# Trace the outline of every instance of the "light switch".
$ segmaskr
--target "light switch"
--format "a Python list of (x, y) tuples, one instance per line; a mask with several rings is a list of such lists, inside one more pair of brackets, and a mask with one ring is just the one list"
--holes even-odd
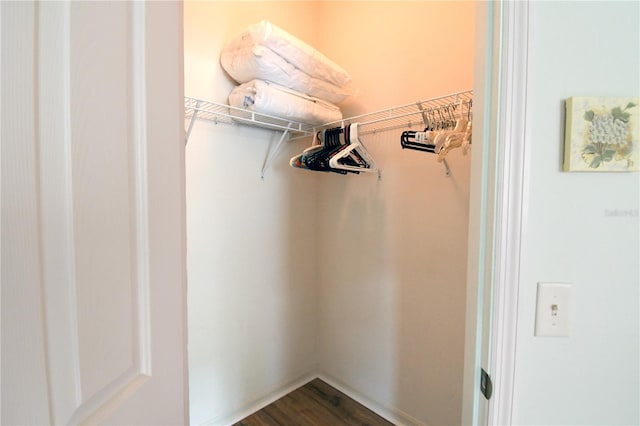
[(564, 337), (569, 336), (572, 306), (572, 285), (568, 283), (546, 283), (538, 283), (537, 292), (537, 302), (535, 332), (535, 336), (545, 336)]

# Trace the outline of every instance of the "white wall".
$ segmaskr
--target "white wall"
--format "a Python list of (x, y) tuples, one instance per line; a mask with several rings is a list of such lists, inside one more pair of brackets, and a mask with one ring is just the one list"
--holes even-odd
[[(531, 2), (530, 7), (529, 84), (527, 95), (528, 194), (526, 198), (523, 253), (519, 307), (514, 416), (514, 424), (639, 424), (639, 314), (640, 260), (638, 218), (640, 181), (638, 173), (567, 173), (561, 171), (564, 121), (563, 100), (571, 96), (639, 96), (640, 5), (636, 2)], [(574, 284), (574, 306), (572, 332), (569, 338), (534, 337), (536, 286), (539, 281), (562, 281)], [(615, 216), (606, 212), (619, 209), (631, 214)]]
[[(315, 273), (316, 243), (316, 174), (300, 174), (289, 166), (287, 159), (304, 149), (305, 144), (293, 143), (285, 147), (261, 181), (260, 172), (268, 147), (278, 141), (279, 133), (241, 126), (219, 125), (198, 119), (186, 148), (188, 276), (190, 403), (192, 424), (223, 424), (236, 420), (261, 401), (317, 369), (315, 340), (316, 302)], [(265, 18), (283, 27), (291, 27), (307, 39), (313, 36), (313, 4), (292, 4), (233, 2), (188, 2), (184, 4), (185, 24), (185, 94), (224, 103), (234, 84), (219, 66), (219, 52), (224, 43), (241, 32), (250, 24)]]
[[(190, 376), (192, 422), (233, 417), (233, 412), (275, 392), (302, 375), (319, 372), (361, 398), (408, 421), (434, 425), (459, 424), (462, 389), (466, 247), (470, 157), (455, 151), (448, 157), (453, 175), (449, 179), (433, 155), (400, 149), (399, 132), (361, 138), (384, 170), (381, 182), (374, 175), (342, 176), (293, 170), (286, 164), (289, 157), (302, 150), (308, 142), (294, 144), (280, 155), (262, 183), (258, 175), (271, 134), (259, 130), (215, 125), (198, 121), (187, 148), (187, 185), (189, 264)], [(383, 109), (473, 87), (474, 2), (241, 2), (185, 3), (185, 94), (224, 102), (233, 85), (219, 68), (217, 57), (223, 41), (264, 17), (312, 44), (352, 74), (360, 94), (342, 106), (346, 116)]]
[[(314, 371), (317, 364), (315, 340), (316, 301), (315, 292), (315, 176), (298, 176), (282, 161), (269, 170), (262, 182), (259, 172), (270, 137), (278, 137), (270, 132), (199, 122), (194, 129), (187, 149), (188, 273), (189, 342), (191, 417), (194, 424), (210, 421), (222, 425), (229, 416)], [(296, 146), (283, 150), (280, 160), (296, 155)]]

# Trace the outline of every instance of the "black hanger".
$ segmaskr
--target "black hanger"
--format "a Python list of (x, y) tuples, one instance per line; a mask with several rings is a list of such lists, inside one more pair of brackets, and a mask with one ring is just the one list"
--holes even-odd
[(418, 150), (426, 152), (435, 153), (436, 144), (428, 143), (431, 141), (425, 141), (425, 138), (419, 136), (429, 131), (430, 131), (428, 126), (423, 132), (411, 131), (404, 131), (401, 135), (401, 147), (404, 149), (411, 149)]
[(337, 128), (325, 129), (322, 133), (322, 149), (312, 153), (304, 159), (304, 163), (309, 169), (317, 171), (334, 172), (342, 174), (346, 174), (346, 171), (333, 169), (329, 165), (329, 160), (332, 154), (333, 153), (340, 149), (341, 145), (339, 138), (339, 134), (342, 132), (342, 128)]

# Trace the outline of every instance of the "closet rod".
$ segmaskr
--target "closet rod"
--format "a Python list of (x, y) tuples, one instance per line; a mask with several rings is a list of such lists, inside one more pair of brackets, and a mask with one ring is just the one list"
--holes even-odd
[[(359, 122), (361, 128), (369, 126), (369, 130), (362, 129), (361, 133), (370, 133), (380, 130), (387, 130), (395, 128), (410, 127), (419, 123), (423, 123), (423, 115), (437, 109), (460, 103), (469, 104), (473, 97), (473, 90), (467, 90), (424, 100), (379, 111), (353, 116), (318, 126), (314, 126), (304, 123), (291, 121), (280, 117), (252, 112), (243, 109), (195, 98), (185, 97), (185, 119), (190, 119), (189, 127), (191, 127), (196, 118), (208, 120), (217, 123), (242, 124), (287, 132), (290, 136), (290, 140), (311, 136), (316, 132), (328, 128), (343, 126), (348, 123)], [(402, 120), (416, 116), (414, 120)]]
[(359, 122), (361, 127), (365, 126), (393, 120), (413, 115), (417, 115), (422, 122), (422, 114), (444, 107), (456, 104), (460, 102), (467, 103), (472, 100), (473, 94), (472, 90), (468, 90), (451, 94), (394, 107), (379, 111), (353, 116), (348, 118), (323, 125), (323, 127), (332, 127), (344, 122)]
[[(369, 113), (353, 116), (311, 128), (307, 128), (310, 134), (324, 129), (336, 127), (344, 127), (346, 124), (358, 122), (361, 129), (360, 134), (368, 134), (377, 132), (402, 128), (412, 127), (416, 125), (424, 125), (424, 120), (425, 114), (435, 111), (460, 104), (470, 105), (473, 98), (473, 90), (466, 90), (428, 99)], [(302, 138), (309, 135), (292, 136), (291, 140)]]
[[(321, 130), (357, 122), (361, 129), (359, 134), (368, 134), (380, 131), (411, 127), (419, 124), (424, 127), (426, 114), (444, 108), (464, 104), (468, 106), (470, 112), (473, 95), (473, 90), (466, 90), (369, 113), (353, 116), (318, 126), (313, 126), (306, 123), (297, 122), (271, 115), (258, 113), (235, 107), (195, 98), (185, 97), (185, 118), (190, 120), (186, 134), (185, 144), (188, 140), (196, 118), (212, 121), (216, 123), (241, 124), (273, 130), (278, 130), (283, 132), (275, 148), (267, 153), (261, 172), (261, 178), (264, 178), (265, 172), (277, 154), (279, 148), (285, 140), (294, 140), (308, 137)], [(444, 163), (449, 176), (448, 164)]]

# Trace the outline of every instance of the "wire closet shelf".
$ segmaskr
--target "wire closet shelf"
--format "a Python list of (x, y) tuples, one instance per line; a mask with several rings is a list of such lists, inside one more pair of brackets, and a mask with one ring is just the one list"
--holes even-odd
[(287, 119), (272, 115), (255, 112), (240, 108), (200, 99), (189, 97), (185, 97), (185, 119), (189, 121), (186, 137), (187, 143), (194, 124), (197, 118), (211, 121), (215, 123), (236, 124), (242, 124), (250, 126), (286, 132), (291, 136), (305, 137), (312, 134), (308, 124)]
[[(261, 170), (261, 178), (264, 179), (265, 172), (276, 157), (280, 147), (285, 140), (295, 140), (309, 137), (320, 130), (336, 127), (343, 127), (348, 124), (359, 123), (359, 133), (363, 135), (398, 129), (411, 128), (415, 126), (426, 127), (429, 121), (429, 117), (439, 114), (461, 113), (465, 111), (471, 116), (473, 94), (472, 90), (467, 90), (378, 111), (355, 116), (317, 126), (290, 120), (280, 117), (251, 111), (210, 101), (185, 96), (185, 120), (189, 120), (185, 142), (187, 143), (197, 118), (211, 121), (215, 123), (240, 124), (283, 132), (274, 148), (269, 149)], [(447, 177), (450, 173), (448, 165), (444, 161)], [(460, 105), (464, 110), (456, 110)]]
[(359, 131), (361, 135), (391, 130), (410, 128), (416, 126), (425, 127), (428, 116), (441, 113), (458, 112), (457, 108), (462, 104), (465, 112), (472, 112), (473, 90), (467, 90), (429, 99), (374, 112), (363, 114), (324, 124), (315, 128), (307, 129), (312, 133), (327, 128), (337, 127), (352, 123), (359, 123)]
[(361, 134), (366, 134), (389, 130), (418, 126), (424, 126), (427, 114), (457, 107), (461, 103), (467, 106), (470, 112), (473, 95), (472, 89), (378, 111), (345, 118), (341, 120), (324, 124), (320, 126), (315, 126), (271, 115), (253, 112), (247, 110), (200, 99), (185, 97), (185, 119), (190, 120), (187, 132), (187, 141), (196, 118), (207, 120), (217, 123), (240, 124), (285, 132), (289, 139), (297, 139), (307, 137), (320, 130), (358, 122)]

